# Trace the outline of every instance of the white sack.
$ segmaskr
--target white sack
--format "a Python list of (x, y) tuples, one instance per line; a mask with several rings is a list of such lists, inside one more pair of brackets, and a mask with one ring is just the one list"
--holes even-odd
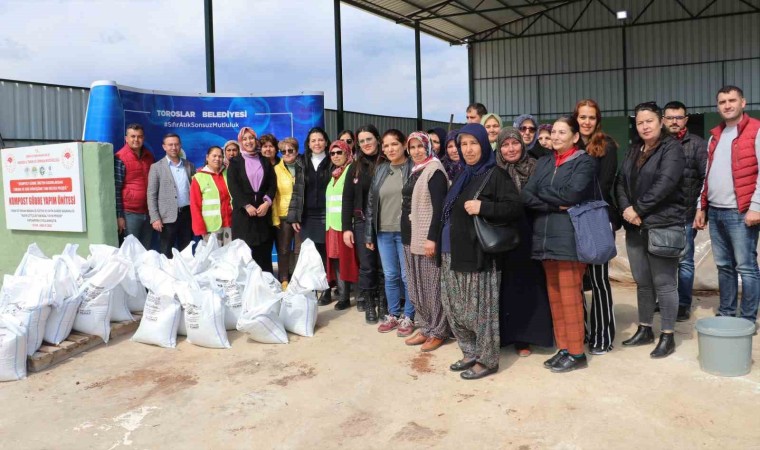
[(36, 278), (29, 276), (21, 276), (5, 275), (2, 288), (0, 292), (0, 314), (9, 314), (20, 320), (26, 330), (26, 350), (29, 357), (40, 348), (44, 335), (46, 323), (51, 311), (49, 290), (51, 285), (46, 285)]
[(317, 290), (325, 290), (329, 288), (322, 259), (314, 244), (310, 239), (306, 239), (301, 245), (299, 257), (295, 268), (287, 289), (288, 292), (294, 294)]
[(317, 318), (317, 299), (315, 293), (311, 291), (299, 294), (286, 294), (281, 303), (279, 317), (287, 331), (306, 337), (310, 337), (314, 335), (314, 330)]
[(112, 291), (111, 302), (112, 302), (111, 309), (110, 322), (116, 322), (133, 321), (135, 320), (130, 311), (128, 304), (128, 299), (129, 297), (124, 287), (124, 283), (123, 282), (114, 287)]
[(44, 337), (45, 341), (52, 344), (57, 345), (64, 341), (70, 334), (80, 305), (82, 300), (82, 293), (76, 293), (72, 296), (65, 299), (52, 309), (45, 326)]
[(36, 257), (40, 259), (45, 259), (47, 258), (40, 248), (38, 247), (36, 243), (31, 243), (27, 248), (27, 250), (23, 256), (21, 261), (15, 270), (14, 275), (24, 275), (27, 265), (28, 259), (32, 256)]
[(97, 271), (103, 268), (111, 259), (111, 257), (117, 254), (119, 249), (105, 244), (90, 244), (89, 247), (90, 254), (88, 256), (87, 260), (91, 269)]
[(0, 381), (13, 381), (22, 379), (26, 377), (27, 354), (26, 347), (26, 330), (20, 320), (10, 315), (2, 314), (0, 317)]
[(224, 317), (225, 311), (221, 297), (211, 288), (196, 290), (183, 288), (178, 291), (178, 295), (184, 306), (184, 320), (186, 327), (187, 341), (195, 345), (210, 348), (230, 348), (226, 330)]
[(150, 291), (147, 296), (144, 312), (138, 328), (131, 340), (137, 342), (154, 345), (167, 348), (175, 348), (177, 332), (181, 314), (180, 304), (172, 295), (160, 294)]
[(288, 344), (288, 339), (287, 334), (278, 316), (273, 313), (253, 313), (249, 315), (243, 315), (240, 319), (237, 326), (237, 330), (247, 333), (252, 340), (262, 343), (281, 344)]
[(246, 282), (243, 297), (243, 311), (237, 323), (237, 329), (248, 334), (251, 339), (258, 342), (280, 344), (288, 343), (288, 337), (279, 315), (281, 298), (283, 295), (280, 287), (280, 292), (275, 293), (264, 280), (264, 275), (260, 267), (252, 262)]
[(101, 337), (104, 342), (108, 342), (110, 335), (111, 300), (113, 289), (122, 281), (129, 269), (129, 263), (121, 257), (112, 255), (107, 263), (86, 281), (81, 290), (82, 294), (82, 300), (72, 328), (77, 331)]

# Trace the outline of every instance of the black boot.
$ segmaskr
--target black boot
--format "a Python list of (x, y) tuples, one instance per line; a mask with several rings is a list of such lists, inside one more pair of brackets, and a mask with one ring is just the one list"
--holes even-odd
[(378, 288), (378, 296), (376, 297), (378, 302), (377, 304), (378, 308), (378, 315), (380, 319), (384, 318), (388, 313), (387, 300), (385, 294), (384, 288), (380, 287), (382, 288)]
[(661, 333), (659, 341), (654, 350), (649, 354), (653, 358), (663, 358), (671, 354), (675, 351), (675, 346), (674, 333)]
[(654, 343), (654, 335), (651, 326), (647, 326), (639, 325), (635, 334), (629, 339), (622, 342), (622, 345), (627, 346), (639, 346)]
[(318, 304), (318, 305), (322, 306), (330, 304), (332, 301), (332, 295), (331, 288), (326, 289), (328, 290), (323, 291), (319, 299)]
[(374, 324), (378, 322), (378, 309), (377, 311), (378, 301), (377, 296), (367, 290), (365, 293), (366, 304), (365, 315), (365, 321), (370, 324)]
[(350, 297), (351, 283), (347, 282), (339, 281), (340, 297), (339, 301), (335, 304), (334, 308), (337, 310), (344, 310), (350, 308)]
[(676, 321), (681, 322), (688, 321), (690, 317), (690, 307), (688, 306), (683, 305), (679, 305), (678, 310)]
[(361, 312), (365, 312), (367, 307), (367, 302), (369, 298), (369, 294), (368, 291), (364, 290), (360, 290), (356, 303), (357, 311)]

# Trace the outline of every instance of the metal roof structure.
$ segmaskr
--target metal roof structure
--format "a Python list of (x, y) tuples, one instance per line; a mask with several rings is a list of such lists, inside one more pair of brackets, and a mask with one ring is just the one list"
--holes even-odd
[[(413, 28), (418, 24), (421, 31), (456, 45), (515, 38), (619, 27), (666, 23), (760, 12), (760, 0), (342, 0), (342, 2)], [(626, 18), (618, 19), (618, 12), (626, 11)]]

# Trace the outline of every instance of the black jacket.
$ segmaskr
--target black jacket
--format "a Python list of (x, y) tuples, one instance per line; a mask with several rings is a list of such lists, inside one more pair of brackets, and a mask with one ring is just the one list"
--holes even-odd
[(544, 156), (553, 154), (553, 151), (544, 147), (537, 141), (536, 141), (533, 147), (529, 151), (528, 149), (528, 154), (532, 157), (537, 160)]
[(526, 207), (532, 211), (534, 219), (533, 232), (532, 258), (540, 260), (558, 260), (577, 261), (575, 233), (570, 217), (566, 210), (560, 210), (560, 206), (570, 207), (595, 198), (594, 178), (597, 168), (597, 162), (583, 150), (579, 150), (559, 167), (555, 167), (556, 155), (540, 159), (533, 174), (520, 194)]
[[(376, 243), (376, 234), (378, 229), (379, 217), (381, 213), (379, 206), (379, 192), (382, 185), (391, 170), (391, 165), (389, 161), (385, 161), (376, 168), (371, 184), (367, 199), (365, 211), (367, 225), (365, 227), (365, 243)], [(404, 184), (410, 175), (413, 165), (411, 158), (407, 158), (407, 160), (402, 167), (402, 175)]]
[[(489, 271), (494, 260), (499, 271), (503, 265), (503, 255), (485, 253), (482, 249), (475, 231), (473, 219), (464, 209), (464, 203), (474, 197), (484, 180), (484, 175), (473, 179), (465, 186), (453, 206), (450, 216), (450, 228), (451, 270), (459, 272), (482, 272)], [(489, 180), (477, 198), (481, 201), (480, 216), (494, 223), (504, 224), (520, 220), (524, 215), (524, 209), (520, 201), (520, 196), (514, 183), (506, 170), (495, 167)], [(436, 248), (440, 256), (443, 236), (440, 232)]]
[[(375, 166), (368, 158), (364, 157), (355, 162), (350, 166), (344, 186), (341, 217), (343, 230), (353, 230), (353, 226), (354, 220), (365, 220), (366, 214), (368, 196), (373, 177)], [(358, 178), (357, 171), (361, 165)]]
[(683, 177), (683, 181), (686, 199), (686, 219), (687, 223), (693, 222), (696, 212), (696, 207), (703, 185), (706, 174), (706, 169), (708, 153), (707, 142), (700, 137), (687, 132), (681, 141), (686, 161)]
[(250, 217), (244, 207), (249, 204), (258, 208), (264, 201), (264, 196), (268, 196), (270, 200), (274, 201), (277, 186), (275, 172), (270, 162), (265, 158), (260, 158), (264, 176), (258, 191), (254, 191), (246, 175), (244, 158), (241, 154), (230, 160), (227, 171), (229, 192), (232, 197), (232, 208), (231, 226), (233, 239), (239, 238), (245, 241), (248, 246), (252, 247), (264, 244), (272, 238), (272, 230), (271, 207), (265, 217)]
[(307, 151), (299, 162), (301, 166), (301, 170), (297, 169), (294, 186), (287, 218), (287, 222), (292, 223), (300, 223), (304, 221), (304, 215), (317, 218), (321, 217), (323, 224), (324, 222), (326, 204), (325, 191), (331, 177), (331, 164), (330, 157), (326, 155), (319, 165), (316, 171), (311, 161), (311, 152)]
[[(635, 144), (629, 148), (618, 175), (616, 183), (616, 192), (620, 213), (631, 206), (641, 219), (643, 229), (660, 228), (676, 225), (683, 226), (686, 222), (686, 187), (682, 181), (686, 162), (683, 148), (677, 140), (670, 136), (664, 136), (653, 152), (640, 169), (635, 168), (643, 144)], [(626, 230), (639, 228), (624, 221)]]

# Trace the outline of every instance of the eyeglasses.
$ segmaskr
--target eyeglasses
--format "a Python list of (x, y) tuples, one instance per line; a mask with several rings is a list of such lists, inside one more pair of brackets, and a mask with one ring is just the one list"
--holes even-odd
[(291, 148), (287, 148), (282, 151), (282, 154), (294, 154), (298, 152), (295, 149)]
[(537, 128), (535, 127), (525, 126), (523, 126), (518, 129), (522, 132), (536, 132)]
[(347, 144), (352, 145), (353, 143), (353, 139), (349, 138), (347, 139), (343, 139), (341, 140), (347, 143)]
[(332, 151), (330, 152), (330, 156), (341, 156), (345, 153), (344, 152), (343, 150), (335, 150), (337, 151)]
[(670, 121), (678, 121), (683, 120), (687, 117), (685, 116), (679, 115), (681, 116), (664, 116), (663, 118)]

